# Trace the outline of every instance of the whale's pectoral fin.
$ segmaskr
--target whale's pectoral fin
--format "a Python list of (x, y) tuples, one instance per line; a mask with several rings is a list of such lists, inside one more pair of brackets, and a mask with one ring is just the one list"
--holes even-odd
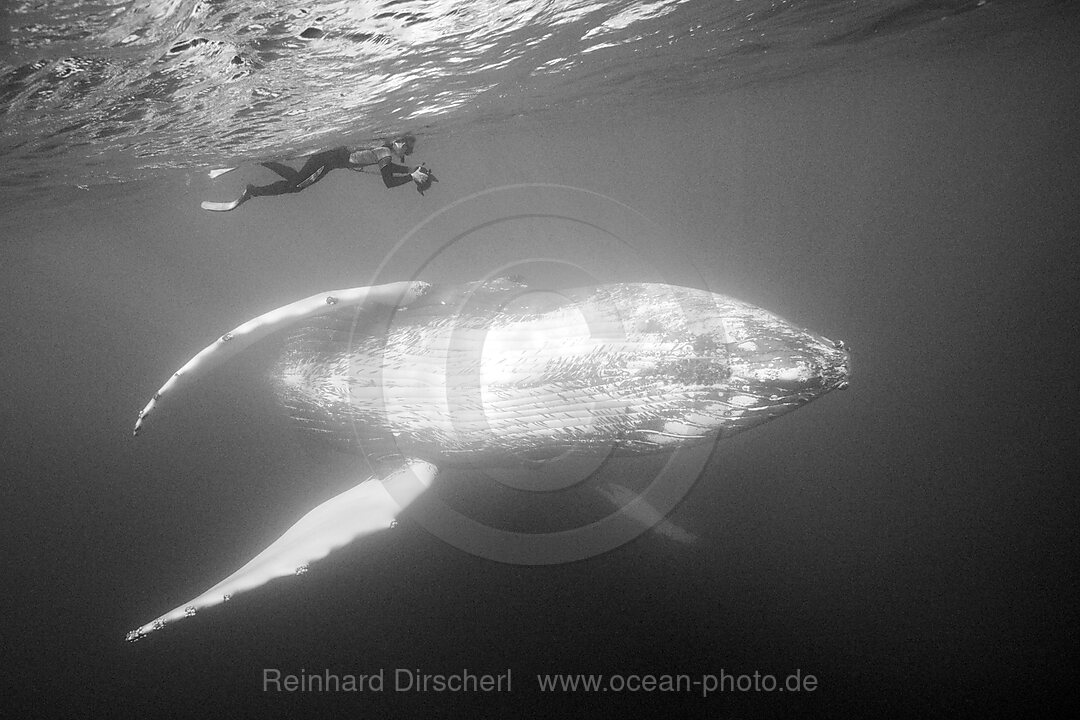
[(136, 641), (174, 621), (193, 615), (200, 610), (227, 601), (239, 593), (256, 588), (275, 578), (306, 572), (309, 564), (356, 539), (391, 527), (397, 515), (429, 486), (437, 473), (435, 466), (423, 461), (410, 459), (379, 479), (371, 478), (319, 505), (304, 516), (268, 547), (238, 570), (197, 597), (127, 634), (128, 641)]
[(349, 307), (359, 307), (371, 304), (393, 307), (405, 306), (424, 295), (431, 286), (421, 281), (404, 281), (382, 285), (351, 288), (320, 293), (284, 306), (249, 320), (220, 337), (193, 357), (170, 377), (140, 412), (134, 428), (135, 436), (139, 433), (147, 417), (163, 397), (176, 392), (179, 387), (218, 366), (265, 337), (305, 319)]
[(597, 488), (597, 492), (611, 502), (618, 512), (630, 517), (642, 526), (652, 530), (662, 536), (679, 543), (687, 545), (697, 543), (698, 537), (671, 521), (644, 498), (628, 488), (613, 483)]
[(699, 539), (697, 536), (671, 521), (666, 518), (664, 518), (652, 528), (655, 532), (671, 540), (681, 544), (690, 545), (697, 543)]

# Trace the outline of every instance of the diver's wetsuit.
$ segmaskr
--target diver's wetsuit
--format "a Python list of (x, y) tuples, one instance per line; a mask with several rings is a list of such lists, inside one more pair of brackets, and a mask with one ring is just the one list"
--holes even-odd
[(392, 162), (392, 155), (388, 147), (381, 146), (361, 151), (361, 160), (356, 163), (349, 162), (352, 149), (342, 146), (315, 154), (308, 158), (300, 170), (296, 170), (286, 165), (275, 162), (263, 162), (263, 166), (282, 176), (283, 180), (264, 186), (249, 185), (246, 190), (248, 197), (269, 196), (300, 192), (320, 180), (331, 171), (337, 169), (348, 169), (359, 170), (369, 165), (378, 164), (385, 186), (390, 188), (405, 184), (411, 180), (410, 169)]

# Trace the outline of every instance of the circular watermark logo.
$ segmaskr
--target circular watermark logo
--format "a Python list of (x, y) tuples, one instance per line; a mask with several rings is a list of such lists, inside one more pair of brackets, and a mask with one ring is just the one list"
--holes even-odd
[[(388, 431), (412, 422), (441, 460), (423, 455), (405, 441), (395, 450), (403, 459), (415, 456), (438, 465), (445, 481), (424, 494), (421, 477), (402, 497), (419, 495), (407, 515), (438, 538), (466, 552), (499, 562), (536, 565), (577, 561), (607, 552), (662, 524), (701, 475), (716, 439), (676, 447), (661, 454), (627, 455), (625, 439), (610, 429), (636, 389), (631, 382), (619, 388), (621, 403), (590, 393), (584, 378), (604, 377), (604, 356), (587, 348), (627, 342), (631, 322), (627, 307), (594, 292), (587, 303), (570, 289), (602, 287), (624, 282), (701, 283), (700, 275), (646, 216), (623, 203), (590, 190), (555, 184), (517, 184), (484, 190), (444, 206), (405, 233), (383, 259), (370, 279), (372, 285), (409, 279), (432, 283), (427, 296), (395, 312), (383, 330), (399, 355), (393, 377), (384, 372), (381, 403)], [(370, 429), (357, 427), (354, 434), (361, 448), (372, 445)], [(353, 343), (370, 342), (370, 325), (355, 331)]]

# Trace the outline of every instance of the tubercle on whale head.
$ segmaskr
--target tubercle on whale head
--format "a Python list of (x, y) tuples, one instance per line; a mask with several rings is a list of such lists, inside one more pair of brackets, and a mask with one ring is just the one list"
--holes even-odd
[(847, 349), (847, 345), (843, 340), (832, 341), (833, 349), (843, 352), (843, 362), (838, 364), (838, 379), (834, 387), (839, 390), (846, 390), (849, 388), (851, 371), (851, 356)]

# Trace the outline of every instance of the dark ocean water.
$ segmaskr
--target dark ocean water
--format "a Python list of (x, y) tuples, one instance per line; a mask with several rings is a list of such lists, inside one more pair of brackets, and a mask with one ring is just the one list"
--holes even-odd
[[(1073, 3), (963, 2), (378, 3), (66, 2), (12, 3), (4, 9), (0, 222), (2, 249), (0, 510), (8, 596), (3, 611), (3, 717), (594, 716), (875, 717), (1031, 714), (1056, 695), (1075, 705), (1078, 398), (1076, 365), (1080, 264), (1077, 12)], [(302, 578), (282, 580), (131, 646), (124, 632), (194, 595), (254, 555), (310, 506), (357, 481), (355, 459), (301, 442), (278, 411), (260, 373), (267, 359), (259, 347), (209, 377), (138, 441), (129, 436), (136, 413), (171, 371), (220, 333), (261, 312), (322, 290), (408, 276), (458, 283), (504, 268), (555, 283), (562, 276), (680, 283), (732, 294), (848, 344), (855, 360), (852, 387), (718, 445), (690, 494), (668, 518), (700, 539), (686, 546), (652, 532), (597, 558), (556, 566), (503, 565), (455, 550), (410, 521), (337, 552)], [(255, 162), (385, 135), (408, 128), (441, 181), (422, 197), (407, 188), (386, 191), (375, 176), (335, 173), (300, 195), (253, 200), (231, 214), (203, 213), (198, 204), (271, 179)], [(539, 693), (536, 673), (791, 674), (815, 674), (814, 693)], [(263, 693), (263, 668), (320, 673), (513, 672), (511, 693)], [(447, 492), (491, 518), (501, 509), (484, 479), (452, 471)], [(625, 463), (625, 485), (641, 482), (654, 466)], [(208, 168), (236, 164), (238, 170), (211, 181)]]

